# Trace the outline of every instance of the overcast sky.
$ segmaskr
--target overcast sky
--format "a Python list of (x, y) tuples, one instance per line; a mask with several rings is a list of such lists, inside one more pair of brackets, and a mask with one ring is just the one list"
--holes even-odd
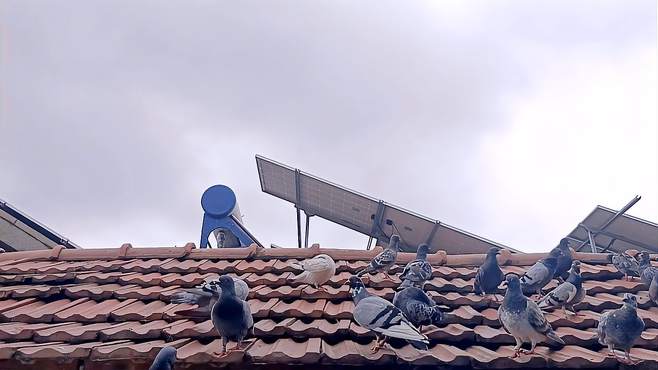
[[(254, 156), (260, 154), (523, 251), (543, 251), (553, 246), (598, 204), (618, 209), (638, 193), (644, 198), (628, 213), (658, 222), (658, 140), (656, 106), (656, 1), (359, 1), (80, 1), (58, 2), (2, 0), (0, 10), (0, 197), (84, 247), (117, 246), (126, 241), (136, 246), (159, 246), (198, 242), (202, 216), (199, 199), (206, 187), (220, 182), (235, 189), (246, 226), (265, 244), (296, 246), (294, 206), (261, 192)], [(309, 240), (327, 247), (363, 248), (368, 238), (314, 217)]]

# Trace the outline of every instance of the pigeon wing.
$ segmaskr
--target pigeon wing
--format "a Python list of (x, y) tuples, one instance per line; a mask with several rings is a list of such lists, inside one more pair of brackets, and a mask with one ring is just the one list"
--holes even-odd
[(550, 325), (537, 305), (537, 304), (532, 301), (528, 300), (527, 311), (528, 309), (528, 320), (531, 326), (538, 332), (546, 336), (550, 339), (560, 344), (565, 345), (564, 341), (555, 333)]
[(245, 301), (242, 302), (243, 306), (243, 319), (245, 323), (247, 328), (249, 328), (253, 327), (254, 323), (252, 314), (250, 308), (249, 304)]
[(476, 294), (480, 294), (484, 293), (481, 287), (481, 281), (483, 273), (483, 268), (481, 267), (477, 270), (476, 274), (473, 289), (474, 287), (474, 291)]
[(245, 281), (239, 278), (233, 277), (236, 295), (239, 299), (243, 300), (243, 301), (247, 299), (249, 292), (249, 288)]
[(201, 307), (204, 306), (208, 306), (211, 298), (213, 296), (212, 293), (199, 288), (191, 288), (174, 294), (171, 299), (171, 303), (181, 304), (179, 303), (195, 304)]
[(538, 262), (529, 269), (520, 279), (521, 283), (528, 286), (532, 286), (541, 283), (547, 276), (549, 272), (547, 268), (542, 263)]
[(561, 307), (567, 304), (573, 300), (577, 293), (577, 289), (572, 283), (566, 282), (561, 284), (545, 296), (539, 303), (539, 307)]
[(320, 272), (331, 268), (330, 264), (325, 260), (321, 258), (312, 258), (304, 261), (300, 264), (304, 271), (315, 272)]
[(355, 309), (353, 315), (356, 322), (360, 325), (371, 330), (381, 333), (387, 336), (397, 338), (428, 343), (428, 338), (409, 322), (400, 310), (389, 302), (382, 298), (375, 296), (371, 296), (360, 300)]
[(386, 249), (376, 256), (371, 262), (372, 268), (379, 269), (388, 266), (394, 263), (398, 254), (394, 250), (390, 249)]

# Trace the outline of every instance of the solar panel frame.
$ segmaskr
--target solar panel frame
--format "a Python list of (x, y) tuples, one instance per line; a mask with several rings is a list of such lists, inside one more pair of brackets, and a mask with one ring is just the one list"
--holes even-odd
[[(447, 249), (451, 252), (470, 253), (483, 253), (489, 248), (493, 246), (519, 252), (514, 249), (467, 232), (403, 208), (350, 189), (259, 155), (255, 155), (262, 191), (295, 204), (297, 208), (304, 211), (311, 216), (318, 216), (376, 239), (378, 244), (386, 244), (393, 233), (401, 235), (401, 249), (407, 251), (415, 251), (420, 243), (428, 243), (431, 250)], [(447, 248), (446, 244), (455, 248)], [(388, 225), (387, 220), (392, 221)]]
[[(658, 253), (658, 224), (640, 218), (625, 214), (622, 215), (610, 224), (603, 233), (596, 233), (617, 211), (603, 206), (597, 205), (567, 237), (575, 242), (579, 244), (588, 240), (588, 234), (586, 228), (594, 231), (593, 236), (596, 247), (600, 250), (607, 248), (611, 250), (620, 252), (629, 249), (634, 249)], [(588, 245), (586, 251), (592, 250)], [(627, 240), (621, 240), (617, 237), (621, 237)], [(610, 244), (613, 239), (616, 239), (613, 244)]]

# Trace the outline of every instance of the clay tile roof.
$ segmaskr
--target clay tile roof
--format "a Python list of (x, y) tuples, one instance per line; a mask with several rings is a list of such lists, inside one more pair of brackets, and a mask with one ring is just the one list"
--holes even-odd
[[(126, 244), (119, 248), (43, 251), (0, 253), (0, 369), (28, 368), (74, 370), (84, 363), (86, 369), (146, 369), (159, 349), (167, 345), (178, 347), (178, 367), (188, 369), (203, 369), (210, 363), (219, 366), (235, 364), (241, 368), (269, 365), (360, 366), (386, 367), (407, 364), (451, 369), (468, 368), (579, 368), (583, 367), (620, 368), (595, 339), (595, 327), (601, 313), (619, 306), (624, 292), (638, 293), (639, 313), (647, 327), (632, 352), (633, 357), (645, 360), (640, 368), (658, 369), (658, 308), (652, 306), (644, 286), (637, 281), (624, 281), (605, 254), (578, 253), (589, 296), (578, 306), (580, 317), (566, 319), (558, 312), (549, 312), (546, 316), (567, 345), (557, 350), (540, 344), (535, 355), (510, 360), (515, 340), (502, 329), (497, 319), (498, 302), (471, 293), (476, 266), (484, 255), (447, 255), (442, 252), (429, 258), (434, 265), (433, 278), (427, 286), (428, 293), (446, 312), (444, 325), (423, 327), (431, 342), (428, 352), (419, 351), (405, 343), (393, 340), (390, 348), (371, 354), (374, 335), (352, 321), (353, 304), (345, 281), (380, 251), (310, 248), (261, 249), (254, 246), (238, 249), (149, 248), (137, 248)], [(220, 341), (208, 317), (194, 314), (195, 305), (170, 303), (171, 296), (178, 291), (222, 274), (232, 274), (245, 280), (251, 289), (248, 300), (255, 319), (254, 331), (247, 348), (224, 358), (217, 358)], [(288, 282), (297, 269), (291, 264), (320, 253), (330, 254), (337, 261), (337, 274), (321, 290)], [(402, 252), (390, 282), (381, 273), (365, 277), (364, 281), (373, 294), (392, 299), (403, 264), (414, 256)], [(505, 272), (521, 273), (544, 254), (504, 254), (500, 256)], [(658, 256), (652, 255), (655, 265)]]

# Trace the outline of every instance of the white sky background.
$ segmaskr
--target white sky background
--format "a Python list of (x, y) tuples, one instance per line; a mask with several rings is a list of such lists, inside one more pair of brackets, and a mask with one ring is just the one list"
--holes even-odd
[[(0, 197), (85, 247), (117, 246), (124, 242), (148, 246), (198, 243), (202, 213), (199, 202), (203, 189), (220, 182), (235, 189), (247, 227), (265, 244), (296, 246), (295, 212), (293, 206), (261, 192), (253, 154), (261, 154), (354, 189), (526, 252), (550, 249), (598, 204), (618, 209), (638, 193), (644, 198), (628, 213), (658, 222), (658, 139), (656, 109), (656, 1), (316, 2), (105, 2), (83, 1), (63, 7), (51, 2), (3, 1), (0, 7)], [(310, 241), (329, 247), (364, 247), (368, 238), (313, 217)]]

